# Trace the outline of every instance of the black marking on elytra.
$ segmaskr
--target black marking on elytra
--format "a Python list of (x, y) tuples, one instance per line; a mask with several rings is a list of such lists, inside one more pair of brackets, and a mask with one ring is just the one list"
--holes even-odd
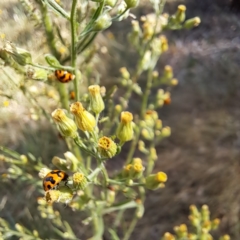
[(47, 177), (46, 179), (45, 177), (45, 181), (49, 181), (53, 184), (55, 184), (56, 181), (51, 177)]
[(51, 185), (47, 185), (47, 188), (50, 189), (51, 189)]

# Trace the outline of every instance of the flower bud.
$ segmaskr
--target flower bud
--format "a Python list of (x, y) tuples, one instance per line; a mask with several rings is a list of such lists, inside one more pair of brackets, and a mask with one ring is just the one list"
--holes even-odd
[(173, 77), (173, 70), (171, 66), (170, 65), (166, 65), (164, 68), (164, 78), (167, 79), (172, 79)]
[(54, 56), (50, 54), (46, 54), (45, 57), (46, 62), (51, 66), (57, 68), (61, 68), (61, 64), (59, 62)]
[(117, 14), (121, 17), (118, 17), (118, 20), (121, 21), (124, 19), (126, 19), (129, 15), (129, 8), (126, 12), (127, 6), (128, 5), (124, 2), (126, 1), (122, 1), (117, 7)]
[(132, 124), (133, 117), (132, 113), (128, 112), (122, 112), (121, 115), (121, 121), (118, 127), (116, 135), (117, 137), (121, 142), (122, 143), (132, 140), (133, 136), (133, 122)]
[(119, 70), (123, 78), (128, 80), (129, 78), (130, 80), (130, 74), (126, 67), (121, 67), (123, 68), (119, 68), (121, 69)]
[(190, 205), (189, 209), (190, 207), (190, 214), (195, 217), (199, 218), (200, 214), (196, 206), (194, 205)]
[(142, 70), (146, 70), (150, 68), (152, 62), (151, 59), (152, 61), (151, 57), (152, 59), (152, 54), (150, 50), (147, 50), (144, 55), (140, 63), (140, 66)]
[(112, 205), (115, 201), (115, 197), (116, 195), (115, 191), (108, 189), (107, 191), (106, 200), (108, 204), (108, 205)]
[(212, 225), (211, 229), (214, 230), (218, 228), (220, 224), (220, 220), (221, 219), (217, 218), (212, 221)]
[(66, 159), (69, 169), (70, 170), (74, 172), (76, 171), (78, 167), (78, 163), (80, 162), (72, 152), (68, 151), (64, 153), (64, 155)]
[(96, 122), (95, 117), (84, 108), (80, 102), (76, 102), (71, 104), (70, 109), (71, 113), (75, 116), (75, 120), (77, 125), (80, 130), (89, 132), (93, 131), (95, 126), (96, 126)]
[(77, 127), (74, 121), (66, 116), (63, 110), (61, 109), (56, 109), (56, 110), (52, 112), (52, 117), (56, 124), (59, 131), (62, 136), (67, 137), (75, 138), (76, 137), (78, 133), (77, 132)]
[(229, 235), (225, 235), (223, 236), (218, 240), (230, 240), (231, 239)]
[(165, 138), (165, 137), (169, 137), (171, 134), (171, 128), (169, 127), (164, 127), (162, 130), (161, 136)]
[(132, 166), (130, 170), (130, 177), (133, 179), (139, 179), (141, 177), (144, 170), (144, 167), (141, 162), (137, 161), (133, 161)]
[(115, 156), (117, 152), (117, 146), (115, 142), (111, 139), (105, 136), (101, 138), (98, 141), (98, 150), (101, 156), (104, 157), (111, 158)]
[(186, 29), (193, 29), (191, 28), (196, 27), (201, 23), (201, 19), (199, 17), (196, 17), (189, 19), (186, 21), (185, 20), (183, 27)]
[(32, 58), (30, 52), (29, 52), (24, 49), (15, 47), (13, 44), (10, 43), (4, 48), (5, 52), (9, 53), (16, 62), (20, 65), (24, 66), (32, 63)]
[(160, 185), (164, 183), (167, 181), (167, 177), (166, 173), (162, 172), (158, 172), (157, 174), (153, 174), (148, 176), (149, 177), (146, 177), (145, 181), (145, 185), (147, 189), (155, 190), (156, 189), (162, 186)]
[(173, 78), (170, 83), (171, 83), (171, 86), (175, 86), (178, 85), (178, 79), (174, 78)]
[(164, 235), (162, 240), (175, 240), (176, 239), (175, 236), (168, 232), (167, 231)]
[(210, 213), (209, 209), (207, 205), (203, 205), (201, 209), (202, 222), (203, 221), (209, 221), (210, 219)]
[(117, 1), (118, 0), (106, 0), (105, 3), (106, 5), (112, 7), (112, 8), (116, 5)]
[(106, 29), (111, 26), (112, 22), (110, 15), (107, 13), (105, 13), (101, 15), (100, 16), (94, 23), (92, 29), (94, 31), (100, 31)]
[(179, 238), (182, 238), (187, 237), (188, 231), (186, 224), (181, 224), (181, 225), (174, 228), (174, 230)]
[(73, 174), (72, 178), (73, 182), (73, 186), (78, 189), (84, 190), (86, 188), (87, 184), (87, 179), (84, 175), (83, 173), (77, 172)]
[(150, 155), (151, 160), (156, 161), (158, 158), (156, 150), (156, 148), (152, 147), (149, 149)]
[(144, 119), (147, 127), (153, 128), (155, 125), (158, 118), (158, 113), (156, 111), (152, 110), (147, 110), (144, 116)]
[(123, 178), (128, 178), (130, 175), (130, 171), (132, 167), (132, 164), (128, 164), (124, 166), (123, 169), (122, 174)]
[(153, 129), (149, 128), (143, 128), (141, 132), (142, 137), (147, 140), (149, 140), (149, 141), (154, 139), (154, 133)]
[(186, 16), (185, 14), (186, 10), (186, 6), (184, 5), (180, 5), (179, 4), (178, 9), (175, 15), (176, 19), (177, 24), (178, 23), (181, 23), (185, 21)]
[(139, 3), (139, 0), (124, 0), (126, 4), (128, 9), (137, 7)]
[(166, 52), (168, 49), (168, 42), (167, 38), (163, 35), (161, 37), (160, 35), (161, 45), (161, 52)]
[(92, 85), (88, 87), (88, 88), (90, 95), (89, 94), (90, 100), (90, 105), (91, 109), (95, 114), (99, 114), (100, 113), (104, 110), (105, 107), (104, 102), (100, 93), (100, 87), (97, 85)]
[(60, 158), (56, 156), (54, 156), (52, 160), (53, 165), (54, 165), (58, 168), (65, 171), (69, 169), (69, 163), (64, 159)]

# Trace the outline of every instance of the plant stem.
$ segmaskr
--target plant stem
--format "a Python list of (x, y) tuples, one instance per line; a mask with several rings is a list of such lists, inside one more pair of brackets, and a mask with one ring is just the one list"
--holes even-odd
[(149, 95), (151, 91), (152, 83), (152, 74), (153, 68), (151, 68), (153, 67), (149, 68), (147, 78), (147, 82), (145, 91), (143, 97), (141, 107), (141, 118), (143, 118), (147, 108), (147, 106)]
[(136, 212), (135, 215), (130, 224), (130, 225), (125, 233), (123, 240), (128, 240), (130, 237), (138, 221), (138, 219), (136, 215)]
[(43, 3), (41, 6), (42, 18), (45, 29), (48, 45), (50, 49), (50, 50), (54, 56), (58, 59), (61, 57), (60, 54), (57, 49), (55, 42), (56, 42), (53, 29), (53, 25), (50, 18), (48, 14), (47, 7), (47, 5)]
[(74, 70), (75, 79), (74, 80), (74, 88), (76, 96), (76, 101), (79, 101), (80, 97), (79, 96), (79, 76), (77, 73), (77, 64), (76, 66), (77, 60), (77, 53), (76, 49), (77, 35), (77, 29), (76, 12), (77, 0), (73, 0), (72, 2), (72, 6), (70, 19), (71, 27), (71, 65)]
[(139, 138), (141, 130), (142, 129), (137, 129), (135, 133), (135, 136), (131, 143), (130, 150), (129, 148), (127, 159), (125, 165), (126, 163), (126, 165), (130, 163), (133, 157), (134, 153), (136, 149), (136, 148)]

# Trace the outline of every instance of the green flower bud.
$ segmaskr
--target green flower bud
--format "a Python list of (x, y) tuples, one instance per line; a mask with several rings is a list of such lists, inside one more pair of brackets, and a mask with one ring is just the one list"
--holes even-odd
[(139, 3), (139, 0), (124, 0), (124, 1), (126, 4), (128, 9), (137, 7)]
[(78, 167), (78, 162), (79, 164), (80, 160), (76, 158), (76, 156), (71, 152), (68, 151), (64, 153), (64, 155), (66, 159), (69, 169), (70, 170), (74, 172), (77, 171)]
[(117, 1), (118, 0), (106, 0), (105, 3), (107, 6), (114, 7), (116, 5)]
[(209, 209), (207, 205), (203, 205), (201, 209), (202, 222), (203, 221), (209, 221), (210, 219), (210, 213)]
[(92, 85), (88, 87), (88, 88), (90, 95), (89, 94), (90, 100), (90, 105), (91, 109), (95, 114), (99, 114), (100, 113), (104, 110), (105, 107), (104, 102), (100, 93), (100, 87), (97, 85)]
[(54, 165), (58, 168), (65, 171), (69, 170), (69, 166), (68, 162), (64, 159), (60, 158), (56, 156), (54, 156), (52, 160), (53, 165)]
[(221, 219), (217, 218), (213, 220), (212, 223), (211, 229), (214, 230), (218, 228), (220, 224), (220, 220)]
[(146, 177), (145, 181), (145, 185), (147, 189), (155, 190), (156, 189), (160, 187), (164, 186), (164, 184), (167, 180), (167, 176), (166, 173), (162, 172), (158, 172), (157, 174), (153, 174), (148, 176), (149, 177)]
[(61, 64), (59, 62), (54, 56), (50, 54), (46, 54), (45, 57), (46, 62), (51, 66), (57, 68), (61, 68)]
[(55, 122), (57, 125), (57, 127), (61, 135), (65, 137), (69, 137), (74, 138), (78, 135), (77, 131), (77, 127), (74, 121), (66, 116), (63, 110), (61, 109), (56, 109), (56, 110), (52, 112), (52, 117)]
[(111, 26), (112, 22), (110, 15), (108, 13), (104, 13), (106, 14), (100, 15), (100, 16), (94, 23), (92, 29), (94, 31), (100, 31), (106, 29)]
[(76, 102), (72, 104), (71, 103), (70, 109), (71, 113), (75, 116), (75, 120), (77, 125), (80, 130), (89, 132), (93, 131), (96, 125), (96, 120), (94, 116), (84, 108), (80, 102)]
[(189, 19), (186, 21), (185, 20), (183, 27), (186, 29), (193, 29), (191, 28), (196, 27), (201, 23), (201, 19), (199, 17), (196, 17)]
[(186, 6), (184, 5), (180, 5), (179, 4), (178, 9), (175, 15), (176, 21), (177, 23), (181, 23), (184, 22), (184, 21), (186, 17), (185, 13), (186, 11)]
[(4, 50), (11, 55), (14, 60), (20, 65), (24, 66), (32, 63), (32, 58), (30, 52), (29, 52), (24, 49), (15, 47), (13, 44), (8, 44)]
[(106, 200), (108, 204), (108, 205), (112, 205), (115, 201), (115, 197), (116, 195), (115, 191), (108, 189), (107, 191)]
[(153, 128), (155, 125), (158, 118), (158, 113), (156, 111), (152, 110), (147, 110), (144, 116), (144, 120), (146, 124), (147, 127)]
[(132, 140), (133, 136), (133, 125), (132, 123), (133, 117), (132, 113), (128, 112), (122, 112), (121, 115), (121, 121), (118, 127), (116, 135), (119, 140), (123, 143), (127, 141), (128, 141)]
[(162, 240), (176, 240), (175, 236), (168, 232), (166, 232), (163, 237)]
[(169, 127), (164, 127), (162, 130), (161, 136), (165, 138), (165, 137), (169, 137), (171, 134), (171, 128)]
[(186, 238), (188, 234), (188, 230), (186, 224), (182, 224), (179, 226), (174, 227), (174, 230), (179, 238)]
[(117, 146), (115, 142), (111, 139), (105, 136), (101, 138), (98, 141), (98, 150), (100, 154), (102, 157), (106, 157), (111, 158), (115, 156), (117, 152)]

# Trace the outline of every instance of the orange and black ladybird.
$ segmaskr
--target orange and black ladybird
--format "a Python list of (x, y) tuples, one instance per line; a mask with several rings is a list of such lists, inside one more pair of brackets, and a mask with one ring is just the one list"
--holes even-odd
[(55, 75), (58, 81), (60, 81), (62, 83), (67, 83), (74, 79), (76, 77), (73, 74), (67, 71), (63, 70), (55, 70)]
[(60, 170), (53, 170), (47, 174), (43, 179), (43, 189), (46, 191), (57, 188), (60, 182), (63, 181), (67, 182), (68, 178), (68, 175), (64, 172)]

